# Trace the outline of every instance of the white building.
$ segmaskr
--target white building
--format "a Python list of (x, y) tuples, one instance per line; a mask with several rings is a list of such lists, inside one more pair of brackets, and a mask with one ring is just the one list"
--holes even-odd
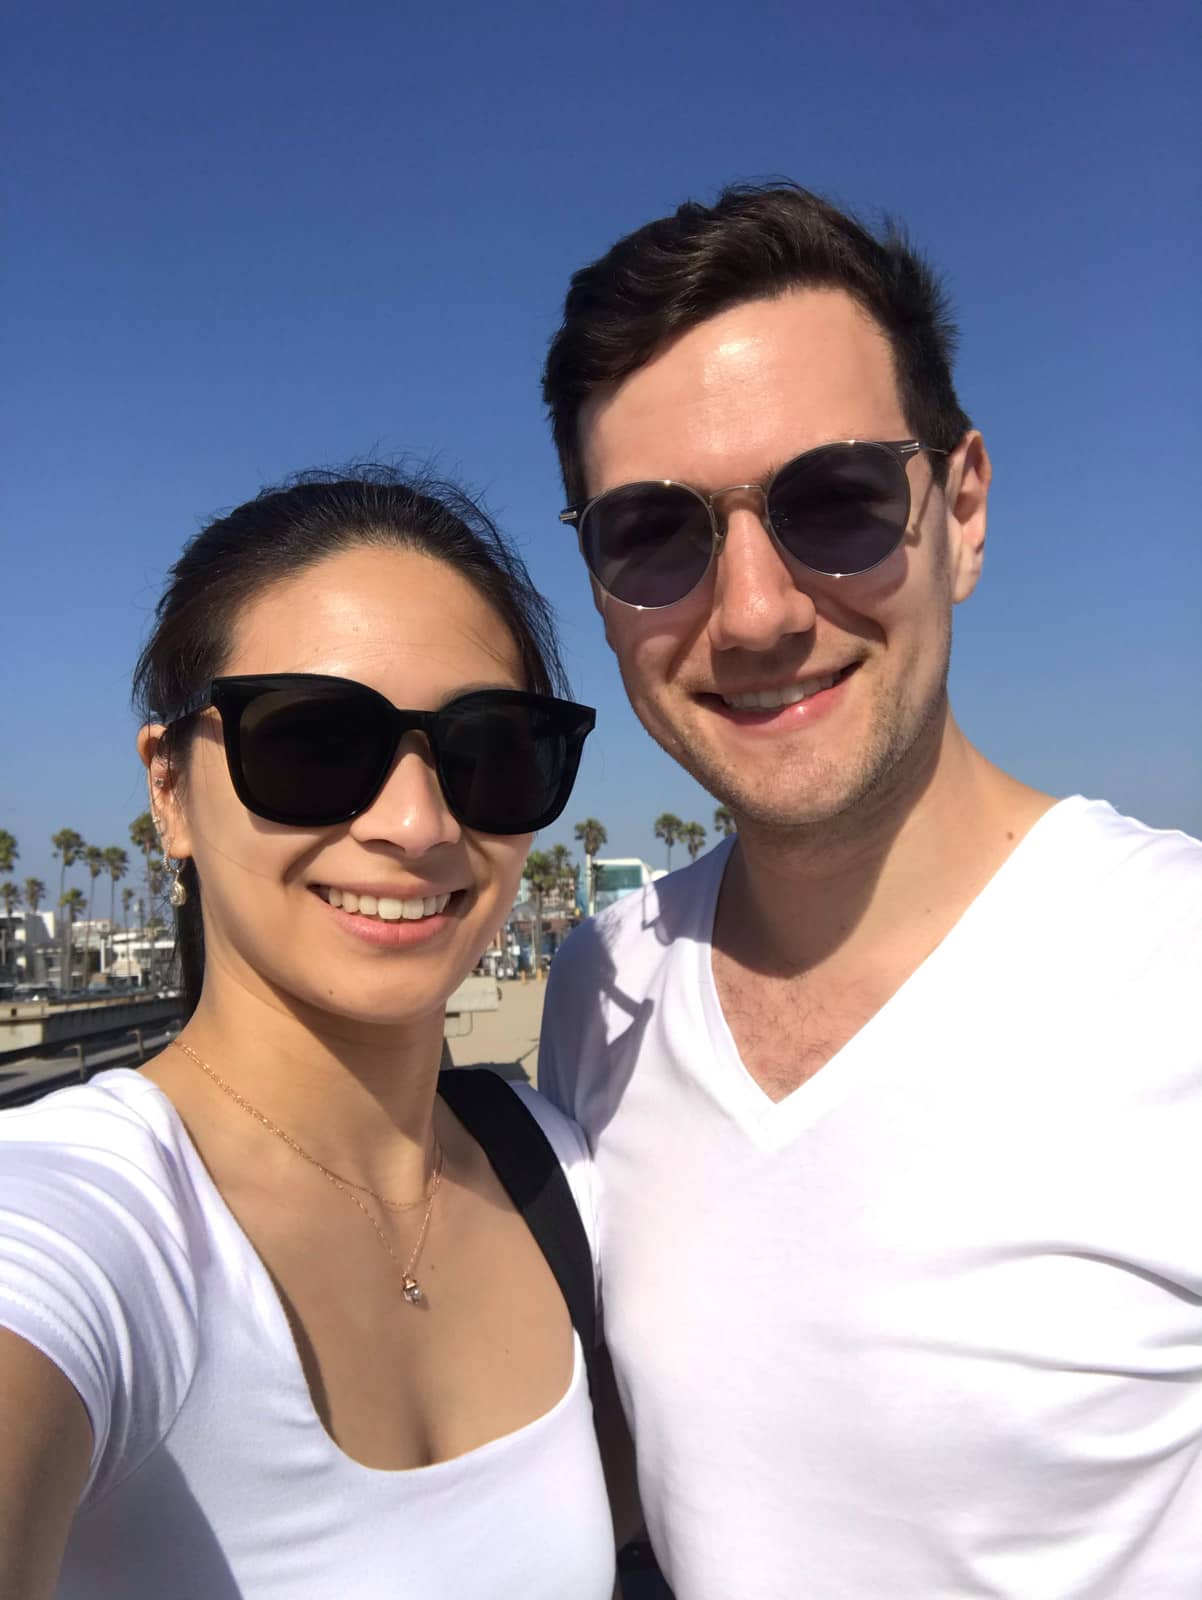
[(598, 858), (593, 859), (590, 914), (601, 911), (619, 899), (648, 885), (663, 874), (655, 872), (648, 864), (638, 858)]
[(55, 921), (53, 911), (39, 911), (17, 910), (7, 918), (0, 910), (0, 926), (3, 930), (4, 963), (10, 970), (14, 981), (23, 983), (45, 980), (46, 974), (44, 967), (54, 953)]

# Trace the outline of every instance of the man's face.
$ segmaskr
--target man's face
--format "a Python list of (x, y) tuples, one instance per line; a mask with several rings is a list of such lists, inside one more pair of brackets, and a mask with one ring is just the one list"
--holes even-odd
[[(662, 610), (638, 611), (594, 592), (632, 704), (653, 738), (740, 818), (769, 825), (797, 825), (826, 821), (903, 778), (907, 758), (938, 739), (943, 720), (952, 605), (972, 592), (980, 568), (989, 462), (975, 433), (954, 453), (945, 492), (934, 485), (925, 453), (908, 462), (912, 506), (907, 534), (897, 551), (874, 571), (850, 578), (813, 574), (782, 553), (763, 526), (761, 496), (735, 493), (719, 501), (726, 542), (702, 584), (683, 600)], [(732, 484), (763, 484), (782, 463), (820, 444), (842, 439), (897, 440), (912, 436), (898, 394), (890, 348), (880, 328), (850, 297), (838, 290), (799, 290), (782, 298), (744, 303), (693, 328), (628, 377), (592, 399), (581, 417), (581, 441), (589, 495), (635, 481), (670, 477), (708, 493)], [(815, 690), (799, 701), (769, 706), (750, 704), (747, 697), (784, 699), (799, 688)]]

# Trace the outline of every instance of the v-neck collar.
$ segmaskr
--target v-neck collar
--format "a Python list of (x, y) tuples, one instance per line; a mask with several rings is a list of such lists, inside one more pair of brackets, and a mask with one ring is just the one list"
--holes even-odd
[(814, 1074), (780, 1100), (773, 1100), (758, 1084), (745, 1065), (721, 1005), (712, 967), (714, 926), (719, 896), (732, 851), (710, 878), (708, 904), (700, 906), (700, 934), (693, 948), (693, 969), (689, 976), (690, 996), (711, 1043), (710, 1088), (727, 1113), (753, 1141), (766, 1149), (780, 1149), (842, 1102), (865, 1077), (882, 1070), (896, 1071), (895, 1063), (874, 1046), (881, 1031), (896, 1028), (910, 1010), (924, 1009), (925, 997), (947, 966), (960, 960), (962, 948), (974, 938), (978, 927), (1026, 876), (1032, 860), (1045, 853), (1049, 843), (1065, 825), (1093, 803), (1079, 795), (1055, 803), (1038, 818), (933, 949), (903, 981), (888, 999)]

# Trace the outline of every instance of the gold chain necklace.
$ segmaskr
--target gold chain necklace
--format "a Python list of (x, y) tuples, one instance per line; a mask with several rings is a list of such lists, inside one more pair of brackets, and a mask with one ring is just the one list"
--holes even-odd
[(407, 1261), (403, 1265), (382, 1229), (354, 1190), (370, 1194), (383, 1206), (396, 1211), (415, 1209), (423, 1201), (405, 1202), (389, 1201), (365, 1185), (357, 1184), (333, 1171), (308, 1152), (290, 1135), (271, 1120), (227, 1082), (193, 1049), (178, 1038), (170, 1041), (187, 1056), (228, 1096), (247, 1113), (318, 1171), (359, 1209), (371, 1225), (384, 1249), (396, 1267), (401, 1280), (401, 1293), (407, 1303), (415, 1305), (423, 1302), (424, 1294), (413, 1274), (424, 1244), (432, 1215), (434, 1200), (441, 1182), (445, 1155), (435, 1134), (434, 1139), (434, 1164), (428, 1192), (425, 1198), (425, 1212), (417, 1241)]

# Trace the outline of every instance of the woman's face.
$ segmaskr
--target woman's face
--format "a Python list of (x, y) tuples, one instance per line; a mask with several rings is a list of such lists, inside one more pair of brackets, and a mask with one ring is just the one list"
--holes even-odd
[[(492, 836), (461, 827), (446, 806), (423, 734), (406, 734), (384, 786), (366, 811), (348, 823), (305, 829), (272, 823), (249, 813), (235, 795), (227, 768), (218, 713), (201, 713), (181, 771), (170, 774), (160, 759), (152, 763), (152, 778), (166, 777), (153, 794), (171, 855), (194, 857), (201, 883), (206, 953), (206, 985), (229, 985), (366, 1024), (403, 1024), (439, 1011), (509, 913), (532, 836)], [(446, 564), (412, 550), (360, 547), (340, 553), (259, 595), (240, 615), (222, 675), (304, 672), (342, 677), (367, 685), (401, 708), (431, 711), (472, 688), (525, 688), (517, 647), (505, 624), (478, 591)], [(391, 922), (369, 913), (373, 899), (434, 902), (433, 914)], [(366, 913), (331, 905), (332, 900), (367, 895)]]

